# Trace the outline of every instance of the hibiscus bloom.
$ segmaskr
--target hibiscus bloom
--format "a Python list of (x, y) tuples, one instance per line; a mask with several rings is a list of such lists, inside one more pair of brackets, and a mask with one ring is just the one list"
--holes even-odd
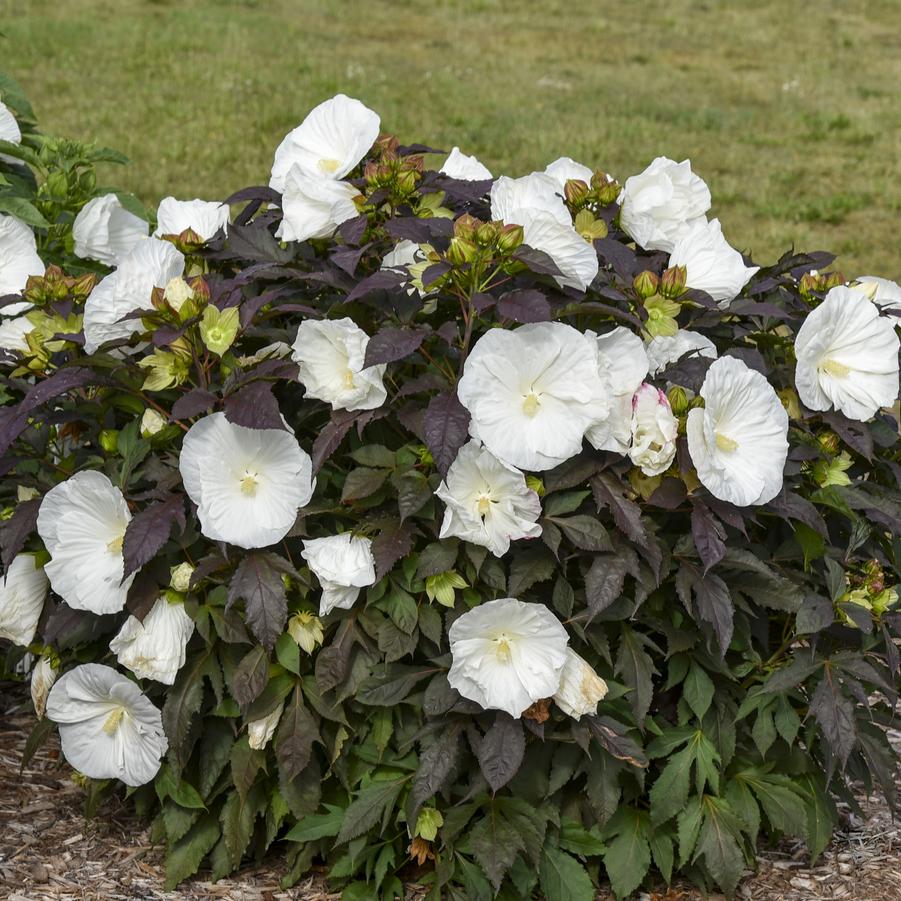
[(568, 157), (561, 157), (546, 166), (544, 172), (556, 181), (559, 192), (563, 193), (567, 180), (578, 180), (590, 184), (594, 171)]
[(788, 416), (775, 391), (763, 376), (734, 357), (721, 357), (710, 366), (700, 392), (706, 405), (689, 411), (686, 427), (689, 451), (700, 481), (715, 497), (739, 506), (760, 505), (772, 500), (782, 488), (784, 468), (788, 450)]
[(27, 341), (27, 335), (31, 333), (36, 326), (24, 316), (19, 316), (14, 318), (0, 319), (0, 349), (10, 351), (26, 353), (30, 350)]
[(595, 448), (625, 454), (630, 446), (633, 409), (632, 398), (648, 373), (648, 359), (643, 340), (625, 327), (618, 327), (600, 336), (590, 331), (585, 334), (596, 341), (599, 367), (603, 378), (611, 393), (609, 416), (603, 421), (591, 427), (585, 436)]
[(90, 294), (85, 304), (84, 319), (85, 351), (89, 354), (96, 352), (101, 345), (109, 341), (125, 339), (143, 328), (140, 319), (124, 319), (131, 312), (151, 308), (151, 297), (154, 287), (164, 289), (171, 280), (183, 274), (185, 258), (170, 242), (151, 237), (139, 242), (122, 261), (120, 267), (101, 280)]
[(398, 242), (393, 249), (384, 256), (380, 269), (398, 271), (409, 277), (409, 286), (406, 294), (424, 296), (426, 292), (423, 287), (421, 279), (424, 271), (428, 264), (426, 256), (421, 246), (412, 240), (405, 239)]
[(545, 173), (534, 172), (528, 175), (514, 179), (506, 176), (499, 177), (492, 186), (490, 194), (492, 219), (502, 221), (506, 224), (523, 224), (517, 217), (522, 211), (541, 212), (547, 213), (560, 224), (572, 227), (572, 218), (562, 196), (562, 190), (557, 179)]
[[(14, 217), (0, 213), (0, 297), (19, 294), (25, 289), (29, 276), (42, 276), (45, 271), (45, 265), (37, 254), (35, 237), (30, 227)], [(12, 316), (30, 308), (31, 304), (24, 302), (0, 307), (0, 316)]]
[(702, 221), (711, 204), (710, 192), (703, 180), (692, 172), (689, 159), (679, 163), (664, 157), (658, 157), (640, 174), (627, 179), (618, 200), (621, 207), (619, 217), (620, 226), (642, 249), (672, 252), (677, 237), (683, 226)]
[(685, 227), (677, 236), (669, 261), (670, 267), (684, 266), (686, 270), (686, 287), (707, 292), (724, 310), (739, 295), (752, 276), (758, 271), (760, 267), (746, 267), (740, 253), (729, 245), (723, 236), (719, 219), (713, 219), (708, 222), (701, 220)]
[[(875, 276), (860, 276), (852, 287), (863, 292), (878, 306), (887, 309), (901, 311), (901, 286), (891, 280)], [(895, 324), (901, 324), (901, 320), (895, 320)]]
[(151, 679), (167, 685), (173, 685), (178, 671), (184, 665), (187, 645), (194, 630), (194, 623), (180, 602), (170, 603), (165, 596), (158, 598), (143, 621), (131, 615), (110, 643), (110, 649), (117, 657), (119, 664), (130, 670), (139, 678)]
[(795, 342), (797, 391), (801, 400), (809, 409), (819, 411), (835, 408), (851, 419), (867, 421), (880, 409), (894, 404), (899, 392), (899, 344), (894, 317), (880, 315), (880, 307), (870, 301), (857, 289), (839, 286), (830, 290), (822, 303), (808, 314), (797, 334)]
[(202, 534), (212, 540), (223, 541), (246, 549), (268, 547), (284, 538), (296, 521), (298, 510), (309, 502), (314, 490), (311, 458), (300, 447), (292, 432), (276, 429), (251, 429), (229, 422), (223, 412), (208, 415), (191, 426), (183, 441), (179, 464), (185, 490), (197, 506)]
[(458, 147), (454, 146), (440, 169), (441, 173), (455, 179), (466, 181), (474, 181), (491, 180), (493, 176), (489, 169), (482, 164), (475, 156), (463, 154)]
[(369, 336), (347, 317), (337, 320), (306, 320), (300, 324), (293, 347), (292, 359), (299, 365), (299, 380), (305, 387), (307, 396), (328, 402), (334, 409), (359, 410), (375, 409), (385, 402), (387, 394), (382, 381), (387, 365), (381, 364), (363, 368)]
[(458, 617), (448, 630), (452, 662), (447, 680), (461, 695), (487, 709), (500, 709), (517, 718), (536, 701), (553, 696), (558, 691), (567, 657), (568, 634), (556, 616), (543, 604), (527, 603), (511, 598), (503, 598), (481, 604)]
[(608, 688), (606, 683), (584, 659), (571, 649), (567, 647), (565, 664), (562, 671), (560, 685), (554, 696), (554, 701), (567, 716), (578, 719), (585, 715), (592, 715), (596, 713), (598, 703), (606, 696)]
[(108, 666), (86, 663), (67, 672), (57, 681), (50, 692), (46, 711), (48, 718), (58, 724), (63, 755), (73, 768), (93, 779), (119, 779), (127, 785), (135, 787), (148, 783), (156, 776), (168, 744), (163, 728), (160, 711), (143, 695), (137, 685)]
[(284, 181), (282, 205), (283, 218), (276, 233), (283, 241), (304, 241), (314, 238), (326, 238), (331, 236), (340, 224), (359, 215), (354, 200), (360, 191), (348, 182), (325, 179), (307, 175), (296, 165), (287, 174)]
[(685, 329), (679, 329), (674, 336), (655, 336), (646, 346), (646, 351), (649, 364), (649, 375), (656, 376), (662, 372), (669, 366), (685, 357), (705, 357), (716, 360), (717, 350), (712, 341), (700, 333)]
[(380, 117), (359, 101), (339, 94), (314, 108), (297, 128), (287, 135), (276, 150), (269, 187), (284, 193), (286, 175), (296, 165), (302, 174), (317, 179), (343, 179), (363, 158), (378, 137), (380, 129)]
[(637, 391), (632, 401), (631, 442), (629, 449), (629, 456), (633, 463), (640, 468), (644, 475), (651, 477), (660, 475), (668, 469), (676, 455), (676, 440), (678, 433), (678, 421), (673, 414), (668, 400), (664, 392), (650, 384), (644, 383)]
[(608, 415), (609, 386), (599, 372), (596, 340), (565, 324), (545, 322), (525, 325), (513, 330), (491, 329), (477, 341), (465, 363), (463, 375), (458, 384), (458, 397), (471, 414), (470, 434), (481, 442), (500, 460), (524, 470), (540, 471), (552, 468), (580, 452), (585, 432)]
[(57, 678), (57, 671), (48, 657), (42, 655), (38, 660), (31, 674), (30, 687), (30, 693), (37, 718), (42, 719), (46, 711), (46, 704), (49, 693)]
[(196, 199), (188, 201), (180, 201), (170, 195), (160, 202), (157, 212), (157, 226), (154, 236), (169, 235), (178, 235), (189, 229), (206, 242), (210, 240), (221, 230), (227, 233), (230, 211), (227, 205), (219, 202)]
[[(21, 144), (21, 130), (15, 117), (11, 111), (5, 104), (0, 101), (0, 140), (15, 144)], [(0, 159), (9, 160), (15, 159), (5, 155), (0, 155)], [(16, 158), (15, 162), (20, 162)]]
[(48, 592), (48, 580), (43, 568), (37, 564), (34, 554), (20, 553), (12, 560), (5, 575), (0, 578), (0, 638), (4, 638), (23, 647), (28, 647), (33, 641)]
[(500, 557), (508, 551), (512, 540), (540, 537), (542, 530), (537, 521), (541, 514), (541, 504), (537, 493), (528, 487), (522, 472), (504, 463), (475, 441), (470, 441), (462, 447), (435, 494), (447, 505), (439, 537), (457, 536), (471, 543), (486, 547), (496, 556)]
[(149, 226), (146, 221), (126, 209), (114, 192), (90, 199), (78, 213), (73, 224), (74, 254), (79, 257), (96, 260), (110, 266), (118, 266), (138, 244), (148, 236)]
[(336, 535), (304, 541), (301, 555), (319, 581), (322, 588), (319, 615), (324, 616), (333, 609), (350, 609), (358, 598), (361, 588), (373, 585), (376, 580), (375, 563), (371, 548), (371, 539), (353, 536), (350, 532)]
[(43, 498), (37, 518), (37, 530), (52, 559), (44, 566), (53, 590), (63, 598), (70, 607), (98, 614), (115, 613), (123, 609), (134, 574), (124, 580), (123, 540), (131, 515), (121, 491), (102, 473), (94, 471), (81, 471), (55, 486)]

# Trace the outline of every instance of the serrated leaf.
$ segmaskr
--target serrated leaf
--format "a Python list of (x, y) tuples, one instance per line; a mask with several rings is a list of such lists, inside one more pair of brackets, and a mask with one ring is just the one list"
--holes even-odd
[(271, 552), (255, 551), (247, 554), (240, 562), (229, 584), (227, 610), (240, 598), (245, 602), (246, 620), (253, 633), (265, 648), (271, 652), (277, 638), (284, 630), (287, 620), (286, 588), (281, 576), (294, 574), (293, 567), (283, 558)]
[(589, 613), (592, 618), (605, 610), (619, 598), (622, 593), (626, 575), (626, 561), (620, 556), (613, 554), (599, 554), (594, 559), (585, 578), (586, 601)]
[(525, 750), (525, 737), (520, 722), (503, 712), (498, 712), (492, 725), (486, 733), (478, 747), (478, 758), (481, 771), (492, 790), (496, 792), (512, 779), (521, 766)]
[(715, 692), (715, 686), (706, 672), (696, 661), (692, 661), (689, 671), (683, 686), (683, 696), (699, 720), (703, 718), (710, 706)]
[(386, 364), (406, 358), (417, 350), (432, 330), (426, 326), (414, 328), (400, 328), (385, 326), (369, 339), (366, 348), (364, 363), (364, 368), (380, 364)]
[(428, 448), (442, 477), (446, 476), (449, 468), (455, 459), (459, 450), (469, 438), (468, 430), (470, 418), (469, 412), (462, 404), (454, 391), (433, 397), (426, 410), (422, 424), (424, 442)]
[(247, 709), (250, 705), (261, 693), (267, 684), (269, 675), (269, 657), (264, 648), (258, 646), (249, 651), (239, 662), (232, 675), (230, 682), (232, 693), (242, 709)]
[(266, 808), (267, 798), (265, 787), (256, 784), (245, 796), (235, 791), (229, 794), (220, 812), (220, 820), (224, 842), (230, 864), (234, 869), (238, 866), (247, 849), (253, 834), (254, 824), (257, 817)]
[(591, 516), (581, 514), (567, 517), (549, 517), (576, 548), (595, 553), (614, 550), (607, 531), (597, 519)]
[(653, 684), (652, 677), (656, 672), (651, 658), (645, 649), (642, 635), (624, 624), (622, 631), (614, 672), (621, 676), (631, 690), (629, 700), (635, 718), (639, 725), (643, 723), (649, 709), (653, 695)]
[(410, 800), (411, 815), (407, 818), (414, 822), (422, 805), (445, 787), (456, 767), (460, 753), (460, 724), (455, 724), (437, 734), (431, 744), (420, 752), (418, 766), (414, 777)]
[(498, 802), (494, 801), (487, 805), (484, 816), (475, 823), (470, 832), (474, 856), (488, 877), (496, 892), (500, 890), (504, 876), (512, 866), (519, 852), (525, 849), (524, 839), (502, 814)]
[(402, 778), (386, 782), (375, 782), (361, 791), (345, 812), (341, 827), (336, 840), (337, 844), (343, 844), (367, 832), (390, 814), (406, 779)]
[(170, 849), (166, 857), (165, 865), (166, 871), (165, 888), (170, 891), (175, 889), (179, 883), (196, 873), (203, 859), (213, 848), (220, 836), (220, 827), (217, 818), (211, 814), (206, 814), (193, 826), (189, 832)]
[(278, 402), (273, 394), (272, 385), (266, 381), (258, 380), (247, 384), (225, 398), (224, 409), (226, 419), (230, 422), (245, 428), (260, 430), (285, 430), (286, 426), (281, 414)]
[(162, 710), (162, 723), (169, 742), (169, 757), (179, 771), (187, 765), (191, 749), (187, 744), (193, 720), (198, 713), (203, 700), (203, 677), (209, 664), (209, 650), (183, 667), (179, 672), (174, 684), (167, 694)]
[(291, 781), (309, 764), (313, 742), (319, 739), (318, 725), (304, 704), (301, 684), (297, 684), (290, 698), (285, 705), (275, 737), (275, 747), (280, 773), (286, 780)]
[(177, 524), (183, 532), (186, 527), (183, 497), (174, 494), (153, 503), (133, 516), (126, 529), (123, 544), (123, 557), (124, 561), (123, 580), (138, 570), (153, 558), (168, 541), (173, 525)]
[[(642, 815), (637, 811), (625, 807), (620, 809), (615, 820), (619, 820), (617, 835), (607, 842), (607, 848), (603, 857), (605, 868), (615, 893), (620, 897), (626, 897), (636, 890), (643, 880), (650, 868), (651, 856)], [(614, 828), (613, 819), (607, 828)]]
[(497, 302), (496, 309), (497, 313), (500, 317), (523, 323), (545, 322), (551, 320), (551, 307), (545, 296), (535, 289), (512, 290), (502, 295)]
[(737, 840), (737, 831), (733, 816), (728, 811), (727, 802), (707, 796), (704, 802), (704, 819), (695, 853), (696, 857), (703, 856), (706, 868), (716, 882), (727, 895), (732, 895), (742, 874), (744, 867), (744, 858)]
[(517, 555), (510, 565), (507, 589), (511, 597), (519, 597), (536, 583), (545, 581), (553, 577), (557, 567), (555, 559), (547, 551), (539, 550), (531, 550)]
[(539, 867), (539, 883), (547, 901), (592, 901), (595, 895), (594, 887), (588, 874), (583, 865), (570, 855), (550, 846), (546, 846), (543, 851)]
[(691, 768), (694, 758), (694, 747), (690, 745), (681, 751), (672, 755), (651, 788), (649, 795), (651, 819), (655, 825), (662, 824), (683, 810), (689, 794)]
[(854, 713), (854, 704), (842, 690), (831, 667), (826, 667), (823, 675), (811, 699), (809, 709), (811, 714), (815, 717), (828, 747), (843, 767), (857, 741), (857, 731)]
[(381, 488), (390, 473), (388, 470), (363, 467), (357, 467), (349, 472), (345, 478), (341, 496), (341, 503), (351, 503), (356, 500), (368, 498)]

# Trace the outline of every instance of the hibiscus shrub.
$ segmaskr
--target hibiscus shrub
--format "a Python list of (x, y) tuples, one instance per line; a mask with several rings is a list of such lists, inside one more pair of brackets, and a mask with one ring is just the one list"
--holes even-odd
[[(74, 269), (29, 273), (0, 305), (31, 304), (1, 351), (6, 404), (0, 410), (3, 522), (0, 634), (37, 658), (31, 687), (40, 719), (27, 753), (58, 723), (64, 756), (88, 778), (90, 807), (121, 780), (166, 847), (170, 885), (209, 865), (217, 879), (279, 842), (288, 856), (287, 885), (318, 865), (347, 898), (395, 898), (406, 880), (431, 884), (430, 897), (586, 899), (605, 878), (619, 897), (678, 874), (731, 895), (762, 837), (800, 836), (816, 859), (857, 783), (893, 796), (895, 761), (885, 733), (897, 701), (901, 498), (897, 422), (886, 412), (898, 395), (897, 285), (868, 276), (846, 284), (826, 253), (792, 254), (759, 269), (725, 243), (701, 178), (664, 157), (623, 184), (565, 158), (523, 179), (499, 178), (455, 149), (436, 172), (430, 147), (400, 145), (365, 106), (340, 95), (318, 107), (277, 149), (270, 186), (242, 189), (221, 205), (165, 200), (153, 238), (103, 196), (84, 207), (62, 247)], [(117, 267), (98, 282), (76, 266), (82, 257)]]

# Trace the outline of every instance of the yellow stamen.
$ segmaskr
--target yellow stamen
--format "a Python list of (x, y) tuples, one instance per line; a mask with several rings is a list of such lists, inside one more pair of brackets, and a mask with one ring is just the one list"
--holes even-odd
[(491, 501), (489, 497), (485, 495), (479, 497), (477, 505), (477, 511), (480, 516), (484, 517), (490, 512), (491, 506)]
[(124, 534), (109, 541), (107, 545), (108, 550), (112, 553), (121, 553), (123, 549), (124, 538)]
[(533, 392), (526, 396), (523, 403), (523, 412), (530, 417), (534, 417), (538, 412), (540, 405), (539, 397)]
[(331, 174), (335, 172), (340, 166), (340, 161), (335, 159), (320, 159), (319, 164), (320, 168), (325, 172)]
[(353, 389), (355, 386), (354, 378), (354, 374), (352, 370), (346, 369), (343, 376), (344, 384), (345, 388), (349, 389)]
[(511, 654), (510, 647), (507, 637), (503, 634), (495, 639), (497, 646), (496, 652), (499, 659), (503, 662), (509, 662)]
[(125, 708), (119, 707), (110, 713), (102, 727), (103, 731), (110, 736), (114, 735), (126, 713)]
[(738, 449), (739, 445), (738, 442), (718, 432), (716, 434), (716, 444), (719, 449), (723, 451), (732, 452)]
[(249, 496), (254, 496), (256, 493), (258, 485), (259, 484), (255, 473), (245, 472), (245, 474), (242, 478), (240, 484), (242, 493)]
[(847, 377), (851, 372), (850, 368), (833, 359), (826, 359), (820, 363), (819, 368), (829, 374), (836, 377), (841, 378)]

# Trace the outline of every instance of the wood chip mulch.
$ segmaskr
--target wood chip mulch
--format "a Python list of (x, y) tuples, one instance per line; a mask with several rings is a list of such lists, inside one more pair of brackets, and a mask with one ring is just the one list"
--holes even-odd
[[(87, 822), (83, 816), (83, 789), (73, 782), (70, 769), (60, 757), (58, 741), (53, 735), (21, 774), (20, 763), (25, 740), (35, 720), (26, 693), (0, 684), (0, 898), (9, 901), (102, 901), (145, 899), (235, 899), (239, 901), (279, 901), (296, 898), (305, 901), (338, 901), (340, 893), (330, 892), (321, 876), (309, 877), (288, 891), (279, 888), (284, 865), (277, 851), (259, 867), (246, 867), (228, 879), (213, 883), (203, 873), (171, 893), (163, 889), (163, 849), (150, 844), (146, 824), (135, 818), (125, 803), (116, 798), (106, 802), (97, 818)], [(860, 798), (863, 818), (844, 808), (841, 826), (829, 848), (813, 868), (809, 866), (803, 843), (784, 843), (777, 848), (762, 848), (758, 871), (747, 875), (735, 895), (741, 901), (901, 901), (901, 826), (893, 820), (884, 799)], [(682, 885), (639, 896), (639, 901), (699, 901), (704, 897), (691, 887)], [(411, 885), (408, 899), (422, 898), (423, 888)], [(597, 901), (614, 901), (611, 893), (602, 891)], [(901, 749), (901, 732), (892, 736)], [(722, 896), (712, 895), (710, 901), (722, 901)]]

